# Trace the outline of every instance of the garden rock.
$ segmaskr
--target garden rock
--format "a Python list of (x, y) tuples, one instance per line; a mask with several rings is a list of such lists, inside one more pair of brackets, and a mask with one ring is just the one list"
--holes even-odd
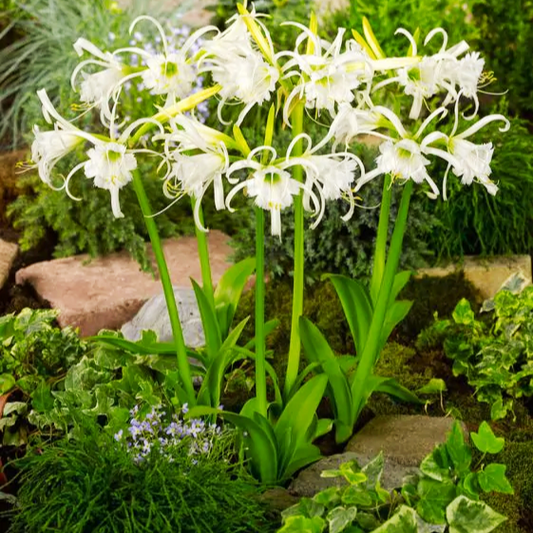
[[(125, 338), (132, 341), (136, 341), (140, 339), (143, 330), (151, 330), (155, 332), (161, 342), (168, 342), (173, 340), (173, 336), (167, 307), (164, 294), (160, 293), (148, 300), (134, 318), (123, 326), (121, 330)], [(174, 291), (186, 345), (190, 348), (195, 348), (205, 345), (205, 339), (199, 310), (193, 289), (174, 287)]]
[(0, 240), (0, 289), (3, 287), (9, 276), (12, 267), (16, 257), (18, 253), (18, 246), (14, 243), (7, 242), (1, 239)]
[(281, 512), (290, 507), (297, 504), (299, 502), (299, 498), (291, 494), (287, 489), (277, 487), (267, 490), (259, 496), (259, 500), (266, 505), (272, 510), (276, 512)]
[(436, 446), (446, 441), (447, 433), (451, 430), (454, 420), (450, 418), (436, 417), (400, 415), (398, 416), (379, 416), (373, 419), (348, 442), (344, 453), (324, 458), (302, 471), (289, 487), (291, 493), (300, 496), (311, 497), (318, 492), (332, 486), (341, 486), (346, 484), (343, 478), (320, 478), (321, 471), (329, 469), (337, 469), (341, 463), (356, 460), (362, 467), (383, 451), (385, 463), (381, 484), (386, 490), (401, 488), (404, 477), (419, 473), (418, 467), (420, 463)]
[[(125, 252), (121, 252), (91, 260), (86, 254), (73, 257), (37, 263), (16, 272), (16, 283), (20, 284), (29, 283), (34, 287), (39, 297), (49, 302), (52, 307), (60, 311), (59, 324), (63, 327), (68, 325), (79, 328), (82, 336), (94, 335), (101, 329), (118, 329), (133, 318), (148, 299), (160, 293), (162, 289), (160, 281), (149, 273), (140, 271), (138, 263)], [(191, 236), (164, 240), (163, 247), (173, 285), (177, 287), (191, 288), (190, 277), (200, 282), (201, 273), (197, 250), (196, 239)], [(214, 284), (218, 281), (230, 264), (227, 259), (232, 250), (228, 243), (229, 238), (221, 232), (212, 230), (208, 235), (211, 265)]]
[(532, 268), (531, 257), (528, 255), (516, 255), (514, 256), (498, 256), (489, 258), (485, 258), (474, 256), (465, 256), (463, 264), (451, 264), (441, 267), (418, 269), (417, 276), (423, 276), (444, 277), (458, 271), (463, 270), (466, 279), (473, 284), (478, 291), (482, 300), (488, 299), (493, 297), (504, 283), (514, 274), (518, 274), (530, 283), (532, 280)]

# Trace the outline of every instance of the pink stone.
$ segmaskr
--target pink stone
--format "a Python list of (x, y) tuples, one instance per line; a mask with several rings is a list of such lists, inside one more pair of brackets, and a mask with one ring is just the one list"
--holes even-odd
[[(37, 263), (16, 272), (16, 284), (31, 283), (40, 297), (48, 301), (52, 307), (60, 311), (59, 324), (63, 327), (68, 325), (79, 328), (82, 336), (95, 335), (101, 328), (116, 329), (133, 318), (146, 300), (162, 291), (161, 283), (150, 274), (140, 271), (138, 263), (130, 257), (126, 251), (91, 260), (86, 254), (72, 257)], [(190, 277), (201, 283), (201, 273), (195, 237), (183, 237), (165, 240), (163, 247), (173, 286), (191, 287)], [(221, 232), (213, 230), (208, 235), (211, 265), (214, 284), (218, 281), (230, 264), (228, 257), (232, 250), (228, 243), (229, 238)]]

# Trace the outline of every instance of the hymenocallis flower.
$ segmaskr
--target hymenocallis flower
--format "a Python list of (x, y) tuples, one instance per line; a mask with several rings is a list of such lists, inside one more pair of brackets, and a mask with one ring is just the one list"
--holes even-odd
[[(310, 187), (293, 179), (288, 169), (293, 166), (301, 164), (300, 160), (292, 159), (277, 159), (277, 153), (275, 149), (269, 146), (261, 146), (251, 151), (246, 159), (233, 163), (229, 168), (227, 174), (228, 181), (235, 185), (226, 197), (226, 207), (232, 212), (231, 202), (234, 196), (240, 191), (244, 189), (249, 197), (254, 198), (255, 205), (271, 213), (271, 235), (281, 236), (281, 211), (293, 204), (293, 197), (300, 194), (301, 189), (308, 193), (314, 206), (314, 212), (318, 215), (321, 210), (320, 203)], [(242, 182), (230, 177), (236, 172), (245, 169), (251, 169), (251, 175)], [(270, 152), (270, 162), (257, 162), (254, 157), (263, 152)]]
[(490, 165), (493, 153), (492, 143), (477, 145), (467, 139), (491, 122), (499, 121), (505, 123), (500, 129), (501, 133), (509, 130), (510, 124), (507, 118), (500, 114), (493, 114), (483, 118), (461, 133), (457, 133), (459, 122), (459, 103), (462, 92), (458, 96), (455, 105), (455, 119), (452, 131), (449, 135), (439, 132), (434, 132), (425, 137), (422, 142), (422, 146), (425, 153), (434, 155), (446, 160), (448, 165), (443, 182), (443, 197), (446, 201), (446, 184), (450, 168), (456, 176), (461, 177), (461, 184), (470, 185), (475, 181), (483, 185), (491, 195), (496, 195), (498, 187), (489, 177), (491, 173)]
[(77, 164), (67, 175), (62, 186), (70, 197), (76, 199), (70, 192), (69, 187), (70, 179), (79, 171), (83, 169), (87, 178), (91, 178), (97, 187), (109, 190), (111, 197), (111, 203), (114, 216), (118, 218), (123, 216), (119, 202), (119, 190), (133, 178), (131, 173), (137, 166), (134, 152), (145, 152), (150, 150), (127, 150), (126, 142), (133, 130), (147, 120), (136, 121), (126, 129), (118, 139), (114, 139), (112, 134), (109, 138), (84, 132), (65, 119), (57, 112), (44, 89), (37, 92), (42, 104), (43, 113), (46, 120), (54, 125), (54, 130), (43, 132), (34, 127), (35, 139), (32, 145), (32, 157), (39, 171), (39, 175), (44, 182), (52, 186), (51, 172), (58, 161), (86, 141), (94, 146), (87, 151), (88, 160)]
[(220, 210), (225, 208), (224, 198), (223, 175), (228, 171), (229, 165), (228, 147), (233, 148), (236, 142), (228, 136), (204, 125), (197, 120), (183, 115), (178, 115), (170, 121), (172, 132), (154, 137), (165, 140), (165, 150), (170, 166), (164, 181), (164, 194), (169, 198), (176, 200), (186, 194), (196, 199), (194, 213), (195, 223), (202, 231), (207, 231), (200, 220), (200, 208), (202, 199), (209, 188), (213, 184), (216, 209)]
[[(282, 52), (279, 56), (287, 56), (291, 59), (283, 66), (284, 78), (298, 77), (294, 88), (287, 98), (284, 115), (287, 124), (290, 106), (296, 97), (304, 99), (307, 108), (319, 110), (326, 109), (335, 116), (335, 106), (342, 104), (351, 103), (355, 98), (355, 91), (371, 81), (373, 73), (370, 59), (361, 47), (354, 42), (347, 51), (342, 52), (343, 36), (346, 29), (340, 28), (334, 41), (330, 43), (321, 39), (308, 28), (297, 23), (287, 22), (303, 30), (302, 35), (297, 39), (295, 52)], [(299, 52), (299, 47), (307, 39), (312, 43), (303, 54)]]
[(220, 94), (221, 100), (218, 107), (218, 116), (221, 123), (226, 123), (222, 117), (222, 110), (227, 101), (234, 100), (245, 105), (235, 124), (240, 125), (251, 108), (270, 100), (280, 76), (279, 70), (276, 65), (265, 59), (264, 54), (256, 49), (244, 18), (253, 19), (254, 27), (260, 28), (264, 34), (263, 40), (268, 48), (267, 56), (273, 63), (275, 57), (272, 41), (267, 29), (257, 20), (257, 16), (254, 11), (250, 13), (236, 15), (230, 19), (231, 24), (225, 31), (208, 42), (204, 44), (200, 72), (210, 72), (214, 81), (222, 87)]

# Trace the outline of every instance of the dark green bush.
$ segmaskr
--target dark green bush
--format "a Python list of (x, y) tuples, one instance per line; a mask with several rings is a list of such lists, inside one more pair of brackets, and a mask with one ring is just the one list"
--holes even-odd
[[(488, 127), (478, 133), (472, 141), (480, 144), (496, 139), (492, 165), (492, 177), (500, 189), (494, 197), (488, 194), (484, 187), (478, 185), (464, 186), (451, 173), (448, 182), (448, 201), (425, 199), (425, 208), (439, 221), (427, 235), (428, 245), (440, 259), (468, 255), (529, 254), (533, 249), (533, 160), (533, 135), (528, 131), (526, 122), (515, 117), (511, 122), (511, 129), (505, 133), (498, 133), (498, 123)], [(491, 112), (506, 112), (507, 106), (503, 101), (501, 106)], [(446, 168), (438, 167), (432, 172), (436, 176), (444, 172)]]
[(21, 488), (18, 494), (18, 505), (12, 517), (10, 532), (41, 533), (49, 531), (67, 531), (71, 533), (138, 533), (143, 532), (178, 533), (266, 533), (271, 530), (265, 518), (265, 511), (255, 498), (258, 490), (241, 465), (229, 462), (235, 453), (234, 441), (226, 435), (214, 441), (214, 448), (205, 458), (199, 456), (197, 463), (192, 465), (186, 448), (172, 455), (172, 461), (159, 453), (154, 453), (137, 465), (127, 449), (116, 442), (113, 437), (93, 427), (86, 426), (84, 437), (78, 441), (63, 439), (53, 444), (33, 448), (19, 464)]

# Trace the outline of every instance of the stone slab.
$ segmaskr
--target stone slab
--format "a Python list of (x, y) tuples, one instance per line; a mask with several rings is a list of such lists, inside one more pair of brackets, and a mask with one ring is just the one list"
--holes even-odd
[[(40, 297), (50, 302), (51, 306), (60, 311), (59, 324), (63, 327), (67, 325), (79, 328), (82, 336), (94, 335), (103, 328), (117, 329), (133, 318), (147, 300), (162, 291), (161, 283), (150, 274), (140, 271), (138, 263), (125, 252), (120, 252), (91, 260), (86, 254), (72, 257), (37, 263), (16, 272), (16, 284), (31, 283)], [(201, 273), (195, 237), (183, 237), (165, 240), (163, 246), (173, 286), (191, 288), (190, 277), (201, 283)], [(217, 282), (230, 264), (228, 258), (232, 250), (228, 243), (229, 238), (221, 232), (213, 230), (208, 235), (213, 282)]]
[(289, 487), (290, 493), (302, 497), (312, 497), (318, 492), (332, 486), (342, 486), (347, 484), (343, 478), (322, 478), (320, 475), (323, 470), (338, 469), (341, 464), (354, 460), (362, 467), (382, 452), (384, 456), (384, 468), (380, 486), (390, 491), (401, 487), (405, 477), (419, 473), (419, 464), (437, 445), (445, 442), (454, 422), (452, 418), (437, 417), (399, 415), (397, 416), (379, 416), (373, 419), (349, 441), (344, 452), (324, 458), (301, 471)]
[(0, 289), (3, 287), (8, 278), (13, 264), (18, 253), (18, 244), (8, 242), (0, 239)]
[(517, 273), (521, 274), (530, 284), (532, 280), (532, 264), (530, 255), (516, 255), (512, 256), (500, 256), (485, 258), (474, 256), (465, 256), (463, 263), (453, 263), (442, 267), (438, 267), (418, 269), (417, 276), (421, 277), (423, 276), (444, 277), (458, 271), (464, 270), (465, 278), (469, 281), (477, 288), (482, 299), (492, 298), (504, 283), (513, 275)]

